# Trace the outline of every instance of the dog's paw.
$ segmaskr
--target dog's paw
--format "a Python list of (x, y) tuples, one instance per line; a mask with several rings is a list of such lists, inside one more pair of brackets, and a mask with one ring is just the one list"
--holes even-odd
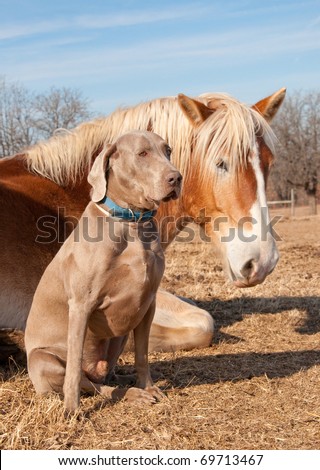
[(156, 401), (160, 401), (162, 399), (166, 397), (166, 396), (161, 390), (161, 389), (154, 385), (150, 387), (146, 387), (144, 390), (156, 399)]
[(70, 418), (76, 414), (79, 410), (79, 403), (73, 400), (69, 400), (65, 398), (64, 401), (64, 414), (65, 418)]
[(150, 392), (151, 388), (148, 390), (146, 390), (134, 387), (132, 387), (127, 390), (124, 399), (130, 403), (141, 404), (153, 404), (157, 402), (157, 398), (154, 393)]

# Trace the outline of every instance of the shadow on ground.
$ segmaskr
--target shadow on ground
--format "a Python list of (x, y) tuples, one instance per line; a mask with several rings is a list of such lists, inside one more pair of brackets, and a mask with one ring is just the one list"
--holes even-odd
[(243, 380), (247, 380), (256, 377), (266, 376), (270, 379), (275, 378), (283, 378), (291, 376), (294, 374), (320, 364), (320, 349), (318, 350), (311, 350), (268, 353), (246, 353), (205, 356), (180, 357), (169, 361), (161, 361), (151, 363), (151, 370), (152, 374), (157, 380), (161, 378), (166, 379), (169, 386), (176, 388), (185, 388), (190, 385), (213, 384), (221, 382), (237, 382)]
[(297, 333), (311, 335), (320, 332), (320, 297), (316, 296), (297, 297), (287, 296), (280, 296), (278, 297), (242, 297), (224, 301), (217, 299), (210, 301), (195, 301), (198, 306), (210, 312), (215, 320), (217, 332), (215, 338), (215, 342), (220, 342), (224, 335), (219, 332), (220, 328), (232, 325), (237, 322), (242, 321), (245, 315), (268, 314), (278, 314), (285, 311), (296, 310), (294, 309), (305, 311), (306, 317), (301, 320), (301, 324), (296, 329)]

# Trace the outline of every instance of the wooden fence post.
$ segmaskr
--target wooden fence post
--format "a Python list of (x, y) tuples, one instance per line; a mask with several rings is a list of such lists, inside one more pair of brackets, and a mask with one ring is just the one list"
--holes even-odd
[(294, 194), (294, 190), (292, 187), (291, 192), (291, 216), (293, 217), (295, 214), (295, 201)]

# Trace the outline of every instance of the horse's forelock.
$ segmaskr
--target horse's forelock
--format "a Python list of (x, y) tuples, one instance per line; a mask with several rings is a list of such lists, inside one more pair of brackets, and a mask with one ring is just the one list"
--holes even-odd
[(267, 144), (272, 150), (275, 137), (273, 132), (269, 125), (260, 113), (246, 105), (225, 94), (212, 94), (208, 93), (200, 96), (206, 104), (212, 101), (219, 104), (211, 116), (206, 119), (199, 128), (197, 133), (195, 150), (195, 154), (197, 161), (197, 166), (202, 175), (211, 178), (213, 165), (218, 164), (222, 159), (226, 161), (231, 169), (235, 172), (239, 169), (246, 167), (248, 159), (256, 147), (257, 137), (263, 137)]

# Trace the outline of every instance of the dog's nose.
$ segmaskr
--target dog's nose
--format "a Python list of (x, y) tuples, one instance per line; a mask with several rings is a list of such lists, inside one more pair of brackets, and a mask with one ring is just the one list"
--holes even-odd
[(182, 180), (182, 175), (177, 171), (176, 171), (169, 173), (166, 178), (168, 184), (174, 187), (180, 185)]

